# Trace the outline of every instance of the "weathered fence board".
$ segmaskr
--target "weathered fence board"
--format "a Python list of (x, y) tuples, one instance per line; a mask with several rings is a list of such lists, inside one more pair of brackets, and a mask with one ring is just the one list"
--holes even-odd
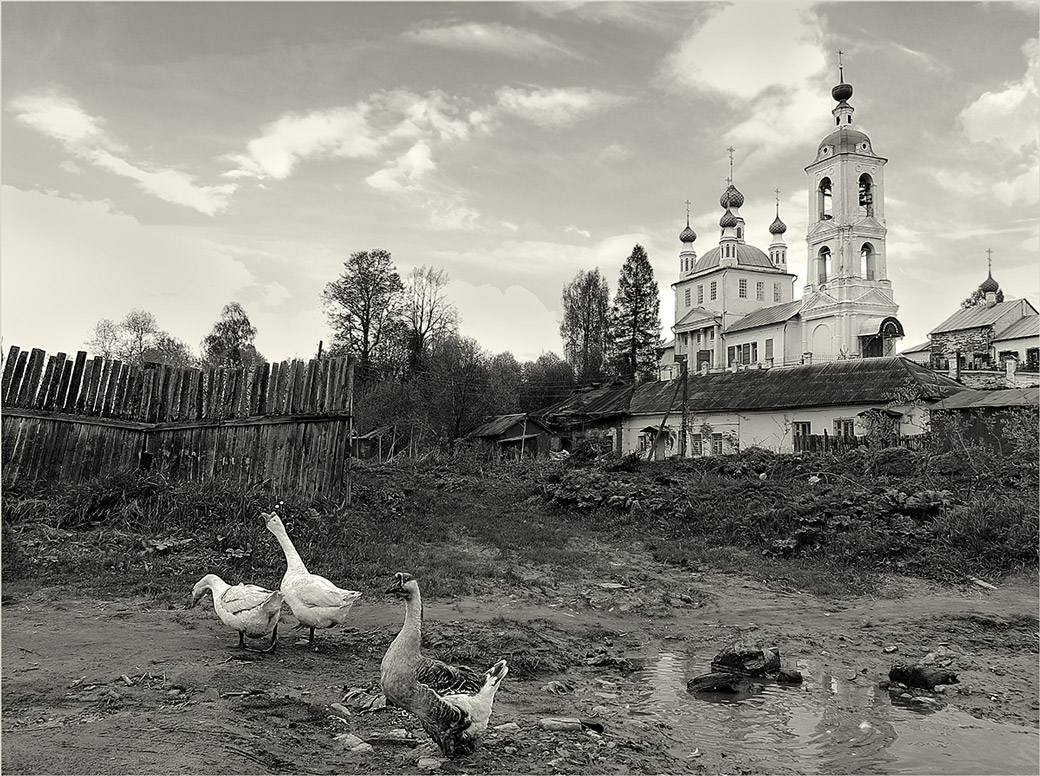
[(141, 366), (78, 352), (74, 358), (11, 346), (3, 368), (2, 385), (3, 419), (2, 449), (3, 483), (74, 482), (97, 475), (128, 469), (146, 468), (172, 480), (201, 481), (218, 478), (245, 485), (268, 483), (277, 491), (340, 497), (345, 487), (350, 434), (348, 359), (330, 358), (309, 362), (291, 361), (245, 368), (194, 369), (152, 364)]

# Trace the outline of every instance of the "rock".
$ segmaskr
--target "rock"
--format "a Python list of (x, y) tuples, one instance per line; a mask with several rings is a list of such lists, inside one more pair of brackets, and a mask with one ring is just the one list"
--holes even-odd
[(543, 729), (557, 731), (580, 731), (582, 728), (582, 723), (580, 719), (576, 718), (563, 718), (549, 717), (540, 720), (540, 724)]
[(746, 675), (732, 672), (715, 672), (693, 678), (687, 684), (687, 692), (692, 693), (727, 693), (731, 694), (749, 692), (751, 688), (751, 681)]
[(951, 671), (922, 664), (911, 665), (901, 664), (894, 664), (889, 672), (889, 679), (896, 682), (900, 682), (910, 687), (916, 687), (931, 690), (938, 684), (953, 684), (958, 682), (956, 674)]
[(774, 673), (780, 670), (780, 657), (777, 648), (765, 648), (746, 640), (740, 640), (728, 646), (715, 656), (711, 664), (711, 671), (721, 673), (734, 672), (756, 677)]
[(353, 747), (349, 750), (353, 752), (364, 753), (368, 753), (374, 751), (373, 747), (369, 743), (363, 742)]
[(802, 675), (799, 671), (792, 669), (782, 669), (777, 673), (776, 678), (777, 682), (788, 684), (799, 684), (803, 683), (803, 679)]
[(439, 769), (444, 761), (436, 758), (420, 758), (417, 763), (417, 767), (426, 771), (435, 771)]
[(351, 718), (352, 714), (349, 709), (338, 703), (332, 703), (329, 708), (332, 712), (337, 715), (341, 717), (347, 718)]
[(898, 651), (898, 646), (894, 645), (890, 645), (883, 648), (883, 653), (889, 654), (894, 653)]
[(334, 740), (338, 746), (351, 750), (360, 745), (365, 743), (361, 738), (351, 733), (343, 733), (334, 737)]
[(494, 726), (494, 729), (501, 732), (519, 732), (521, 729), (517, 723), (513, 722), (509, 722)]

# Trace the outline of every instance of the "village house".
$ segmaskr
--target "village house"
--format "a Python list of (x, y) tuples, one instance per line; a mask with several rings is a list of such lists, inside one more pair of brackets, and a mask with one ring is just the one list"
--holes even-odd
[(550, 451), (550, 430), (540, 418), (521, 413), (493, 417), (466, 435), (466, 439), (476, 442), (482, 451), (490, 457), (498, 457), (518, 460), (524, 458), (546, 457)]

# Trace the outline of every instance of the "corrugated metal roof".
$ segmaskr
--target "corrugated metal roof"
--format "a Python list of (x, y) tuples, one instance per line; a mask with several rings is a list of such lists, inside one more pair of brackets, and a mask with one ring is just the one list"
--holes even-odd
[(993, 390), (964, 390), (945, 400), (934, 408), (938, 409), (1000, 408), (1004, 407), (1027, 406), (1036, 407), (1040, 406), (1040, 387), (1033, 387)]
[(997, 303), (990, 307), (982, 306), (975, 306), (959, 310), (930, 332), (932, 334), (982, 327), (991, 325), (1006, 313), (1020, 306), (1022, 299)]
[[(753, 369), (704, 375), (690, 374), (687, 390), (690, 410), (696, 412), (781, 409), (803, 407), (884, 403), (890, 401), (909, 386), (918, 388), (922, 399), (937, 399), (950, 396), (963, 390), (963, 385), (904, 358), (898, 357), (857, 359), (786, 368)], [(675, 400), (671, 400), (678, 380), (637, 385), (630, 405), (632, 414), (654, 414), (681, 408), (681, 388)]]
[(1040, 335), (1040, 315), (1028, 315), (1013, 323), (994, 337), (994, 341), (1028, 337)]
[(925, 341), (925, 342), (916, 346), (909, 348), (903, 349), (900, 353), (909, 353), (926, 352), (931, 350), (931, 341)]
[(587, 418), (600, 418), (627, 413), (634, 386), (629, 383), (616, 382), (608, 385), (584, 389), (576, 391), (566, 398), (544, 409), (538, 411), (538, 415), (550, 422), (556, 423)]
[(794, 317), (800, 311), (803, 300), (799, 299), (758, 309), (726, 328), (727, 333), (754, 328), (760, 326), (778, 323)]
[[(492, 437), (500, 435), (509, 429), (514, 425), (523, 422), (525, 417), (523, 413), (509, 414), (494, 417), (466, 435), (468, 437)], [(535, 418), (527, 416), (529, 425), (536, 425), (544, 430), (545, 428), (543, 424)]]

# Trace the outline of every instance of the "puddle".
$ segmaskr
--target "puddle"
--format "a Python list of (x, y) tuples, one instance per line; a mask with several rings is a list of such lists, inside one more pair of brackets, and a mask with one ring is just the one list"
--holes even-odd
[(1040, 734), (1034, 729), (977, 719), (957, 710), (894, 704), (888, 693), (863, 676), (854, 681), (828, 673), (818, 662), (798, 660), (796, 666), (806, 679), (802, 686), (766, 684), (749, 694), (708, 699), (686, 693), (686, 680), (707, 672), (712, 655), (691, 656), (663, 651), (646, 669), (631, 677), (639, 685), (629, 709), (630, 716), (652, 724), (673, 741), (667, 752), (673, 757), (686, 760), (695, 750), (734, 753), (767, 771), (781, 765), (801, 773), (900, 774), (1040, 774)]

